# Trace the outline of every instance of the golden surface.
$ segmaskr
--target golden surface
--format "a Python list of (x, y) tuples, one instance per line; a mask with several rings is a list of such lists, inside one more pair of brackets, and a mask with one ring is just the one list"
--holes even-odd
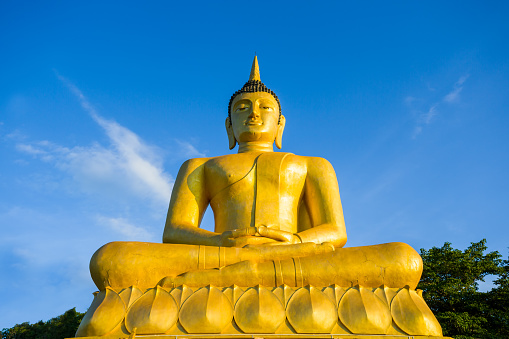
[(321, 291), (312, 286), (305, 288), (301, 288), (294, 293), (287, 304), (287, 318), (293, 329), (298, 333), (330, 333), (337, 322), (336, 308), (332, 301)]
[(387, 334), (392, 322), (391, 314), (387, 305), (370, 289), (361, 287), (359, 288), (351, 288), (343, 295), (338, 308), (339, 317), (343, 324), (353, 333), (382, 334)]
[(94, 299), (89, 309), (85, 315), (76, 333), (76, 337), (81, 337), (96, 336), (108, 334), (114, 330), (123, 320), (126, 311), (124, 303), (119, 295), (115, 291), (110, 288), (106, 288), (106, 289), (97, 293), (94, 293)]
[[(96, 312), (111, 304), (109, 300), (102, 298), (93, 303), (87, 314), (94, 314), (93, 320), (107, 329), (106, 336), (126, 336), (134, 333), (138, 336), (154, 334), (180, 335), (205, 334), (241, 335), (246, 333), (257, 334), (261, 336), (276, 335), (317, 334), (346, 335), (363, 334), (392, 336), (397, 335), (424, 335), (440, 337), (441, 333), (440, 326), (427, 307), (421, 296), (413, 290), (406, 288), (390, 288), (383, 286), (375, 289), (359, 287), (342, 287), (334, 285), (319, 288), (312, 286), (294, 288), (284, 285), (273, 288), (260, 286), (250, 287), (240, 287), (236, 286), (221, 288), (210, 286), (198, 288), (183, 286), (176, 288), (150, 288), (137, 298), (127, 310), (123, 307), (109, 308), (108, 316)], [(108, 288), (111, 299), (118, 293)]]
[(435, 318), (431, 311), (422, 298), (422, 297), (412, 290), (404, 290), (397, 294), (397, 295), (393, 300), (391, 310), (392, 316), (395, 322), (405, 333), (412, 334), (419, 334), (425, 331), (431, 335), (440, 336), (442, 332), (440, 325), (435, 321), (433, 321)]
[(191, 295), (183, 304), (181, 309), (179, 318), (180, 322), (186, 331), (191, 334), (202, 333), (221, 333), (226, 326), (232, 322), (233, 314), (233, 308), (231, 303), (221, 290), (215, 287), (209, 286), (200, 289)]
[[(441, 335), (440, 326), (420, 296), (414, 292), (422, 272), (422, 260), (415, 250), (402, 242), (342, 249), (347, 239), (336, 174), (326, 159), (273, 151), (273, 143), (280, 149), (286, 120), (280, 113), (280, 108), (275, 96), (267, 90), (237, 93), (230, 105), (231, 116), (225, 122), (230, 149), (239, 144), (238, 153), (218, 157), (190, 159), (182, 165), (173, 188), (162, 244), (135, 242), (115, 242), (104, 245), (92, 257), (90, 267), (92, 278), (100, 291), (80, 326), (76, 336), (107, 335), (113, 333), (137, 335), (169, 333), (179, 335), (198, 333), (219, 334), (261, 333), (284, 334), (312, 333)], [(200, 224), (208, 205), (214, 213), (214, 232), (201, 229)], [(261, 85), (258, 62), (255, 56), (248, 84)]]
[(170, 329), (176, 322), (178, 318), (178, 307), (174, 298), (165, 290), (158, 286), (149, 290), (135, 301), (129, 309), (125, 318), (125, 326), (128, 332), (132, 333), (136, 327), (136, 334), (152, 334), (163, 333)]
[(246, 333), (275, 333), (278, 328), (284, 323), (286, 316), (285, 307), (275, 294), (270, 292), (267, 288), (258, 286), (249, 289), (243, 293), (241, 297), (235, 302), (235, 322), (240, 329)]
[(132, 286), (128, 288), (123, 290), (122, 291), (119, 295), (124, 303), (125, 307), (130, 307), (133, 303), (135, 301), (141, 296), (143, 295), (143, 292), (138, 288), (134, 286)]

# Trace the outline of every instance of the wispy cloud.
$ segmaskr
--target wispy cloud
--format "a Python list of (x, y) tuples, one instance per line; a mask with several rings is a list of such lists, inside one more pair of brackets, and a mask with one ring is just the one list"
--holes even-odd
[(461, 87), (457, 87), (445, 96), (443, 100), (446, 102), (450, 102), (448, 103), (454, 102), (458, 100), (459, 95), (463, 88)]
[(162, 167), (162, 159), (157, 153), (156, 147), (148, 145), (139, 138), (135, 133), (113, 121), (108, 121), (95, 114), (94, 119), (106, 132), (115, 148), (122, 167), (127, 175), (149, 190), (160, 200), (166, 203), (169, 199), (171, 192), (172, 186), (171, 182), (172, 178), (169, 174), (165, 173)]
[(102, 216), (98, 216), (97, 219), (100, 224), (105, 226), (111, 229), (116, 232), (121, 234), (125, 237), (124, 240), (131, 241), (154, 241), (155, 239), (154, 235), (146, 230), (145, 228), (133, 225), (133, 224), (124, 218), (114, 218)]
[(422, 131), (422, 126), (416, 126), (414, 129), (413, 133), (412, 134), (412, 138), (415, 139)]
[[(164, 209), (169, 202), (174, 178), (163, 169), (163, 156), (168, 154), (162, 149), (145, 141), (137, 134), (113, 120), (109, 120), (100, 115), (80, 89), (64, 77), (55, 72), (57, 76), (62, 82), (77, 98), (81, 106), (102, 129), (108, 137), (109, 143), (105, 145), (93, 141), (90, 145), (68, 147), (46, 140), (32, 141), (26, 136), (17, 131), (5, 136), (16, 143), (16, 150), (22, 153), (52, 165), (57, 169), (66, 174), (70, 180), (58, 180), (51, 185), (67, 185), (73, 196), (80, 192), (86, 193), (100, 200), (130, 202), (137, 201), (136, 206), (151, 201), (154, 205), (153, 211)], [(148, 239), (152, 237), (142, 226), (136, 226), (122, 215), (114, 218), (104, 216), (99, 219), (102, 225), (108, 225), (110, 229), (116, 230), (123, 235), (133, 239)], [(206, 156), (190, 143), (186, 141), (175, 140), (177, 146), (174, 150), (173, 156), (177, 158), (202, 157)], [(34, 183), (34, 188), (40, 187)]]
[(55, 70), (54, 71), (58, 79), (77, 97), (83, 109), (92, 115), (92, 116), (97, 115), (97, 113), (95, 109), (88, 100), (79, 88), (76, 86), (66, 78), (62, 76)]
[[(108, 120), (99, 115), (96, 110), (79, 88), (55, 71), (57, 76), (72, 93), (76, 96), (84, 110), (89, 113), (96, 123), (103, 128), (109, 138), (111, 143), (110, 147), (106, 148), (96, 144), (91, 147), (79, 147), (64, 152), (67, 163), (63, 165), (79, 176), (88, 179), (98, 178), (101, 182), (105, 179), (125, 185), (130, 185), (134, 192), (141, 192), (154, 197), (161, 202), (167, 203), (172, 190), (172, 177), (163, 171), (161, 153), (157, 147), (147, 144), (134, 132), (112, 120)], [(62, 151), (57, 146), (52, 149)]]
[(112, 144), (106, 147), (96, 143), (86, 147), (80, 146), (69, 148), (47, 141), (40, 141), (29, 143), (17, 143), (16, 150), (28, 154), (45, 162), (53, 164), (62, 171), (69, 174), (84, 192), (99, 195), (109, 195), (113, 192), (117, 192), (121, 195), (125, 195), (150, 199), (159, 204), (167, 204), (171, 195), (172, 177), (163, 170), (161, 165), (162, 161), (153, 148), (146, 145), (130, 131), (115, 123), (109, 123), (105, 127), (112, 130), (112, 134), (120, 134), (110, 136)]
[[(64, 77), (55, 72), (64, 85), (76, 96), (81, 106), (102, 129), (108, 137), (109, 143), (105, 145), (95, 142), (85, 146), (67, 147), (47, 140), (33, 141), (18, 131), (5, 136), (16, 143), (15, 150), (52, 165), (71, 180), (56, 180), (51, 185), (65, 185), (72, 195), (82, 192), (99, 201), (122, 201), (139, 206), (151, 201), (153, 205), (147, 214), (155, 213), (165, 209), (169, 201), (174, 178), (163, 169), (163, 155), (168, 155), (162, 149), (145, 141), (137, 134), (113, 120), (109, 120), (100, 115), (80, 89)], [(124, 240), (137, 240), (154, 241), (153, 234), (147, 231), (147, 226), (136, 225), (122, 212), (110, 211), (115, 217), (103, 215), (95, 219), (97, 223), (110, 229), (122, 236)], [(177, 146), (174, 150), (176, 158), (202, 157), (206, 156), (190, 143), (186, 141), (175, 140)], [(34, 182), (35, 189), (41, 185)]]
[(425, 124), (430, 124), (433, 118), (438, 114), (437, 109), (437, 105), (432, 105), (427, 112), (421, 115), (421, 122)]
[[(440, 113), (440, 107), (442, 103), (455, 103), (459, 101), (461, 92), (462, 92), (464, 83), (468, 79), (469, 75), (467, 74), (458, 79), (453, 86), (453, 89), (443, 96), (436, 99), (436, 101), (431, 104), (426, 104), (425, 100), (420, 100), (413, 96), (407, 96), (404, 101), (412, 110), (417, 117), (415, 126), (412, 135), (413, 140), (422, 133), (424, 126), (431, 124)], [(428, 87), (429, 92), (435, 92), (434, 88), (432, 89)], [(422, 106), (416, 110), (415, 106)]]
[(193, 145), (186, 141), (176, 140), (180, 150), (184, 157), (188, 158), (201, 157), (205, 157), (205, 154), (197, 150)]
[(467, 75), (460, 77), (460, 78), (455, 84), (453, 90), (446, 95), (444, 96), (443, 101), (446, 102), (451, 103), (455, 102), (459, 100), (459, 95), (463, 89), (463, 85), (467, 79), (468, 79), (469, 75)]
[(41, 149), (29, 144), (17, 144), (16, 147), (17, 150), (23, 152), (33, 155), (36, 155), (47, 154), (47, 152)]
[(420, 113), (418, 117), (417, 126), (415, 126), (412, 136), (414, 140), (418, 135), (422, 133), (424, 124), (425, 125), (429, 125), (438, 114), (439, 113), (437, 109), (438, 104), (436, 104), (432, 106), (424, 113)]

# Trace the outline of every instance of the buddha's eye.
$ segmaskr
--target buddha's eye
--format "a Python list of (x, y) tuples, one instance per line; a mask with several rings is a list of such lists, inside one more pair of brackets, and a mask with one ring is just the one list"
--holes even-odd
[(235, 111), (243, 111), (249, 108), (248, 107), (247, 105), (241, 105), (237, 107)]
[(262, 106), (261, 108), (265, 110), (270, 110), (273, 108), (269, 106)]

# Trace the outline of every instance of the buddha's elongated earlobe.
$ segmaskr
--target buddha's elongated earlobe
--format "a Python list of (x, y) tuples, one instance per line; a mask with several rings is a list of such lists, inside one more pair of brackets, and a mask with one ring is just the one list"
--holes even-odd
[(280, 149), (282, 148), (282, 138), (286, 120), (284, 116), (282, 115), (281, 114), (279, 121), (279, 123), (276, 135), (275, 142), (277, 148)]
[(235, 147), (237, 142), (235, 138), (231, 122), (230, 121), (230, 117), (226, 118), (225, 125), (228, 137), (229, 144), (229, 148), (230, 150), (234, 148)]

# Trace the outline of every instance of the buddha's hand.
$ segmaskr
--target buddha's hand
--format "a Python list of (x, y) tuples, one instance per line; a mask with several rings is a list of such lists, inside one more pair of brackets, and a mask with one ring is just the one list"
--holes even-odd
[(284, 244), (297, 244), (302, 243), (301, 239), (298, 235), (293, 233), (272, 228), (265, 226), (257, 226), (257, 231), (260, 236), (276, 240), (280, 243), (275, 244), (281, 244), (281, 242)]
[(254, 236), (258, 236), (256, 227), (246, 227), (248, 228), (236, 229), (230, 231), (226, 231), (220, 234), (219, 239), (219, 246), (230, 247), (242, 247), (250, 242), (248, 240), (252, 240)]
[(257, 234), (257, 228), (255, 227), (246, 227), (248, 228), (236, 229), (229, 231), (223, 232), (222, 235), (224, 237), (231, 238), (235, 239), (236, 238), (248, 236), (253, 236)]

